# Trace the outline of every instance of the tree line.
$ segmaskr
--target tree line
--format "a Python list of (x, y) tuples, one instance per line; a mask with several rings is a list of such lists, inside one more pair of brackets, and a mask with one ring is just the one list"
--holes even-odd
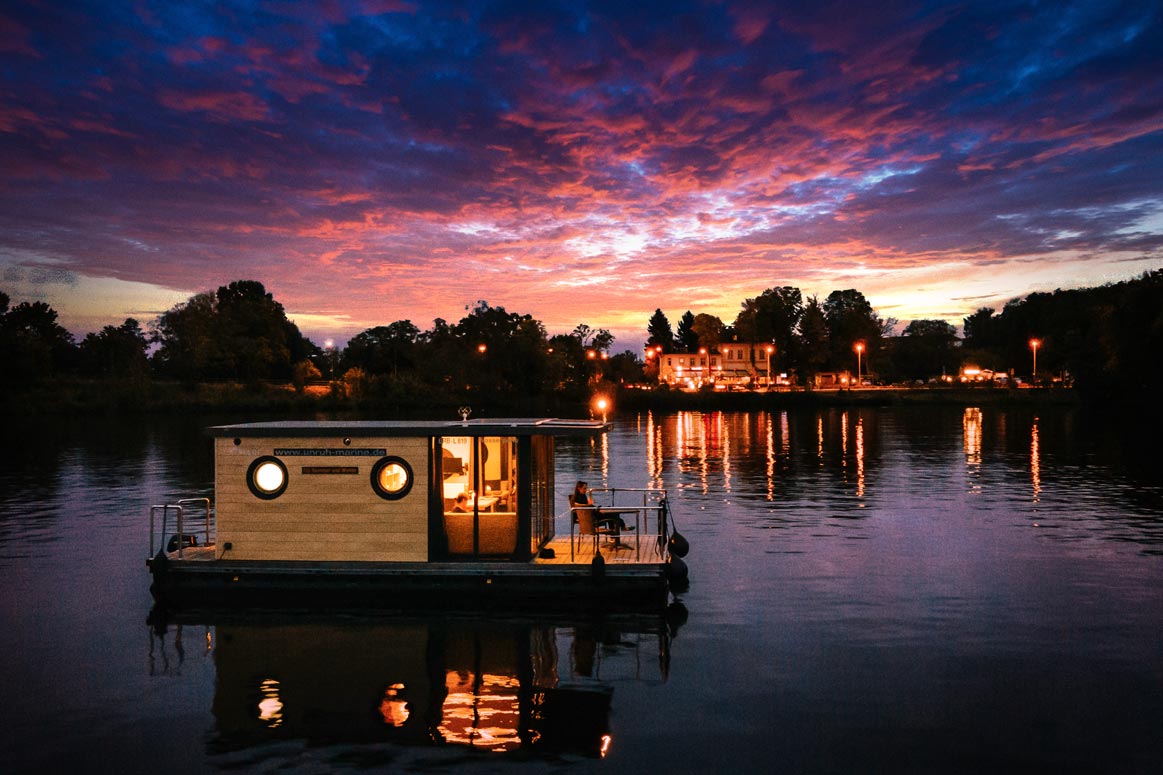
[[(883, 383), (934, 379), (944, 375), (956, 378), (967, 365), (1036, 379), (1042, 384), (1064, 377), (1092, 397), (1147, 397), (1152, 386), (1159, 384), (1163, 333), (1163, 272), (1162, 268), (1128, 281), (1091, 288), (1031, 294), (1008, 302), (1001, 311), (984, 307), (963, 319), (963, 338), (959, 338), (955, 327), (945, 320), (923, 319), (911, 321), (899, 335), (893, 335), (898, 321), (880, 316), (859, 290), (835, 290), (822, 301), (791, 286), (773, 287), (743, 301), (735, 319), (729, 325), (715, 315), (684, 313), (674, 328), (660, 308), (648, 319), (647, 347), (658, 346), (667, 351), (697, 352), (701, 347), (713, 351), (725, 343), (773, 344), (772, 371), (789, 373), (806, 385), (820, 372), (857, 370), (856, 344), (862, 345), (861, 372)], [(1037, 375), (1032, 375), (1034, 354), (1031, 342), (1037, 341)]]
[(278, 301), (258, 281), (242, 280), (196, 295), (164, 312), (145, 329), (135, 318), (87, 335), (79, 342), (57, 322), (57, 312), (44, 302), (24, 302), (10, 307), (10, 296), (0, 292), (0, 356), (7, 365), (2, 380), (9, 385), (32, 385), (47, 379), (75, 376), (134, 382), (162, 379), (191, 384), (226, 380), (250, 385), (285, 381), (300, 390), (314, 381), (330, 381), (332, 392), (356, 400), (413, 402), (419, 397), (485, 402), (517, 396), (584, 400), (604, 379), (618, 382), (641, 377), (640, 363), (634, 353), (609, 354), (615, 337), (606, 330), (579, 323), (571, 333), (549, 336), (539, 320), (480, 301), (456, 324), (438, 318), (429, 330), (421, 330), (408, 319), (370, 328), (353, 337), (342, 350), (323, 349), (302, 335)]
[[(10, 296), (0, 291), (0, 385), (33, 385), (46, 379), (79, 376), (139, 384), (155, 378), (190, 384), (222, 380), (242, 383), (287, 382), (301, 390), (312, 381), (329, 381), (333, 393), (371, 401), (414, 401), (419, 395), (473, 403), (515, 397), (584, 400), (599, 388), (650, 378), (642, 359), (634, 352), (611, 353), (614, 335), (583, 323), (568, 334), (548, 335), (540, 320), (480, 301), (456, 324), (438, 318), (427, 331), (404, 319), (367, 329), (351, 339), (342, 350), (321, 348), (303, 335), (260, 281), (242, 280), (193, 296), (163, 313), (145, 328), (134, 318), (89, 334), (79, 342), (57, 322), (57, 312), (41, 300), (10, 305)], [(1031, 294), (1007, 303), (1001, 311), (983, 307), (965, 319), (963, 340), (946, 320), (913, 320), (899, 336), (892, 335), (898, 321), (880, 316), (860, 291), (835, 290), (822, 301), (791, 286), (775, 286), (744, 300), (730, 325), (713, 315), (684, 313), (674, 328), (660, 308), (647, 320), (647, 346), (690, 352), (736, 342), (775, 345), (771, 366), (804, 384), (823, 371), (856, 371), (855, 344), (862, 344), (862, 373), (881, 382), (927, 380), (941, 374), (956, 375), (966, 365), (1027, 376), (1032, 369), (1031, 340), (1038, 340), (1038, 377), (1070, 376), (1080, 389), (1094, 396), (1146, 396), (1163, 375), (1163, 272), (1163, 268), (1124, 282), (1093, 288)]]

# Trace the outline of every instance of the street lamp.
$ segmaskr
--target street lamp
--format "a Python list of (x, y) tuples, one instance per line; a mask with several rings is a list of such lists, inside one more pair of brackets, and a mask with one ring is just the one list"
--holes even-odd
[(484, 343), (482, 343), (478, 345), (477, 349), (479, 353), (484, 354), (487, 350), (487, 345)]
[(774, 346), (769, 344), (765, 348), (766, 353), (767, 371), (766, 377), (768, 390), (770, 390), (771, 382), (771, 359), (772, 355), (775, 350)]
[(857, 386), (861, 384), (861, 357), (864, 350), (864, 342), (857, 342), (854, 348), (856, 352), (858, 360), (856, 379)]
[(1037, 352), (1038, 348), (1041, 344), (1040, 340), (1033, 338), (1029, 341), (1029, 346), (1031, 347), (1033, 355), (1033, 367), (1032, 382), (1036, 384), (1037, 376)]

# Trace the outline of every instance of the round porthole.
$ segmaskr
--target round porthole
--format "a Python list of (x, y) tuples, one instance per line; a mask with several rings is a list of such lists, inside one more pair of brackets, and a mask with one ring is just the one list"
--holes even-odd
[(371, 484), (376, 494), (385, 499), (392, 500), (403, 498), (411, 489), (413, 482), (413, 471), (406, 461), (399, 457), (389, 456), (380, 459), (373, 467), (371, 473)]
[(288, 482), (288, 471), (280, 459), (270, 456), (256, 458), (249, 466), (247, 474), (247, 483), (250, 490), (256, 497), (269, 500), (279, 497), (286, 489)]

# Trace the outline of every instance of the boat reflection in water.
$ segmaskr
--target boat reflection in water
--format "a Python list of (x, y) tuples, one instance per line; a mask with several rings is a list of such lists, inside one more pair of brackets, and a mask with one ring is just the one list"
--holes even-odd
[(555, 755), (563, 753), (599, 757), (608, 752), (613, 740), (609, 720), (615, 685), (624, 681), (664, 682), (668, 676), (671, 642), (686, 615), (680, 604), (674, 604), (662, 614), (608, 614), (550, 622), (505, 618), (354, 615), (350, 616), (271, 614), (184, 614), (167, 622), (155, 611), (151, 662), (158, 671), (176, 672), (191, 655), (190, 642), (205, 643), (206, 656), (212, 657), (216, 676), (212, 709), (217, 731), (211, 743), (211, 754), (227, 754), (274, 742), (293, 740), (315, 745), (378, 743), (430, 746), (455, 746), (481, 751)]

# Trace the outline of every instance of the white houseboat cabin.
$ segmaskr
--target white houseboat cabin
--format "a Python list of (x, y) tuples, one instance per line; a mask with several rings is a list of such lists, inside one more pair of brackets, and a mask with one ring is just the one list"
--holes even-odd
[[(569, 592), (589, 597), (665, 598), (668, 581), (685, 577), (685, 568), (671, 552), (668, 504), (661, 490), (598, 490), (595, 511), (578, 520), (563, 514), (571, 535), (555, 535), (555, 515), (568, 505), (554, 482), (554, 439), (562, 435), (600, 435), (608, 430), (604, 422), (554, 419), (500, 419), (496, 420), (405, 422), (285, 421), (218, 426), (208, 429), (214, 443), (215, 497), (151, 507), (150, 566), (158, 599), (200, 601), (223, 596), (239, 599), (276, 592), (373, 595), (378, 603), (401, 604), (411, 599), (554, 596)], [(615, 541), (589, 517), (609, 515), (621, 518), (628, 529)]]

